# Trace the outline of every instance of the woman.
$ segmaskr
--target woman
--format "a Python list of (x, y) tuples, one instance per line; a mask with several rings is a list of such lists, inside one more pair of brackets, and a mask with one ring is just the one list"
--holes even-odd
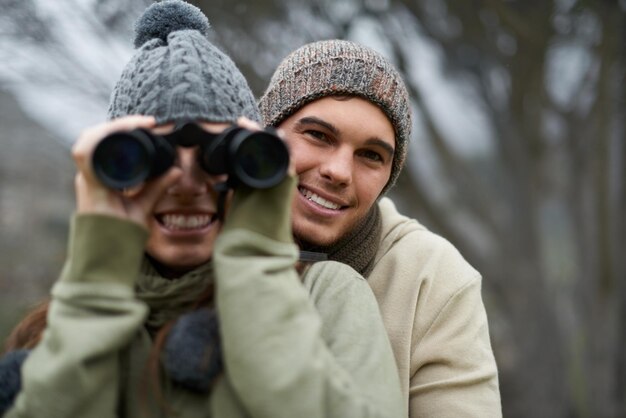
[[(68, 257), (59, 281), (54, 285), (44, 333), (21, 367), (21, 388), (4, 417), (126, 417), (175, 415), (182, 417), (316, 417), (399, 416), (402, 400), (394, 359), (373, 295), (364, 280), (351, 268), (335, 262), (318, 262), (296, 271), (298, 252), (293, 242), (290, 225), (290, 205), (296, 181), (291, 174), (269, 190), (237, 186), (223, 222), (219, 214), (219, 186), (225, 177), (208, 174), (198, 162), (199, 146), (176, 146), (176, 164), (163, 175), (120, 193), (104, 186), (92, 171), (94, 148), (110, 133), (140, 128), (162, 136), (177, 132), (181, 124), (193, 121), (205, 132), (219, 134), (242, 116), (259, 121), (252, 93), (234, 63), (207, 40), (208, 21), (198, 9), (180, 0), (159, 2), (149, 7), (137, 23), (135, 44), (138, 50), (124, 71), (114, 91), (109, 112), (112, 121), (85, 131), (75, 144), (77, 210), (72, 222)], [(256, 126), (243, 119), (238, 123), (250, 129)]]

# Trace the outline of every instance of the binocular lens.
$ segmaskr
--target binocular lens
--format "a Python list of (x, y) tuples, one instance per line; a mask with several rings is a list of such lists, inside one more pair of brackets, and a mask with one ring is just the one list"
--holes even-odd
[(237, 127), (232, 127), (219, 134), (211, 134), (202, 130), (199, 126), (189, 124), (165, 136), (157, 135), (145, 130), (139, 129), (128, 132), (117, 132), (106, 137), (97, 146), (92, 159), (94, 172), (104, 185), (116, 189), (129, 188), (162, 174), (174, 165), (177, 154), (175, 146), (189, 147), (198, 145), (200, 149), (198, 156), (201, 167), (207, 172), (214, 175), (228, 174), (230, 186), (240, 183), (253, 188), (267, 188), (275, 186), (285, 177), (289, 162), (289, 154), (286, 146), (280, 138), (268, 131), (251, 131)]
[(120, 189), (131, 187), (147, 179), (150, 175), (153, 150), (152, 144), (148, 141), (141, 138), (139, 132), (133, 132), (133, 136), (128, 133), (113, 134), (109, 136), (104, 140), (100, 142), (94, 152), (93, 160), (94, 164), (94, 172), (104, 183), (113, 188)]
[(234, 165), (233, 170), (241, 181), (251, 187), (262, 188), (272, 187), (283, 179), (288, 168), (289, 158), (288, 152), (284, 143), (275, 136), (264, 132), (255, 132), (251, 134), (248, 133), (235, 138), (231, 149), (235, 149), (235, 154), (232, 159)]

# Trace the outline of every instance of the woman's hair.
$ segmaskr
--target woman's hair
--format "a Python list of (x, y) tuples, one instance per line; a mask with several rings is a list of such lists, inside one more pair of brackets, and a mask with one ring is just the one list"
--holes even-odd
[(50, 302), (50, 298), (46, 298), (38, 303), (16, 326), (8, 336), (4, 346), (4, 353), (21, 349), (32, 349), (40, 342), (43, 332), (47, 325), (47, 314)]

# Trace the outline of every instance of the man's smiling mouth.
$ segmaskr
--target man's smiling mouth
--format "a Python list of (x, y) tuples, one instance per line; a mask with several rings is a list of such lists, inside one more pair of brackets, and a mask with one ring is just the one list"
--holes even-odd
[(300, 186), (298, 189), (301, 195), (310, 201), (315, 203), (318, 205), (323, 207), (327, 209), (335, 210), (339, 210), (342, 206), (327, 200), (316, 194)]

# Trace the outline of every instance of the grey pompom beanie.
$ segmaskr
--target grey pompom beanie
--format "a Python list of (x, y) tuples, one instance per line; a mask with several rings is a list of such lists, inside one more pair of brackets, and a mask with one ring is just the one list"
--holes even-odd
[(274, 73), (267, 89), (258, 103), (264, 123), (269, 126), (276, 126), (310, 102), (328, 96), (356, 96), (361, 97), (375, 104), (387, 115), (395, 130), (395, 151), (390, 178), (380, 194), (385, 194), (395, 183), (405, 162), (412, 123), (409, 96), (402, 77), (390, 62), (377, 52), (369, 48), (351, 41), (339, 40), (324, 40), (308, 44), (294, 51), (282, 61)]
[(234, 123), (240, 115), (256, 121), (261, 121), (253, 93), (244, 77), (231, 59), (208, 40), (209, 25), (208, 18), (196, 7), (181, 0), (167, 0), (150, 5), (135, 24), (135, 46), (137, 50), (125, 68), (112, 93), (108, 114), (110, 119), (133, 114), (154, 116), (159, 124), (189, 120), (203, 120), (209, 122)]

